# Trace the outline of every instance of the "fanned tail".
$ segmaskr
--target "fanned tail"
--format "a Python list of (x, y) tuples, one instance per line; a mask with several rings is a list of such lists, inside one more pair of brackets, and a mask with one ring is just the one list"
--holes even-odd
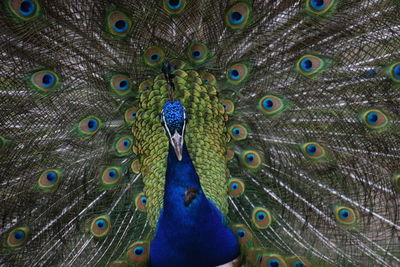
[[(164, 177), (163, 148), (151, 148), (151, 160), (144, 162), (143, 143), (138, 142), (138, 119), (147, 111), (149, 124), (141, 125), (145, 138), (162, 128), (157, 111), (164, 92), (156, 94), (153, 89), (163, 87), (162, 62), (170, 62), (176, 68), (174, 80), (176, 91), (196, 113), (191, 114), (188, 146), (207, 194), (225, 214), (241, 245), (242, 258), (250, 265), (261, 266), (361, 266), (395, 266), (400, 264), (399, 188), (399, 89), (400, 73), (398, 0), (372, 1), (305, 0), (301, 1), (88, 1), (80, 3), (72, 1), (7, 0), (2, 3), (0, 13), (0, 111), (0, 194), (2, 201), (0, 231), (2, 238), (0, 266), (91, 266), (145, 264), (162, 200), (162, 183), (154, 182), (154, 195), (144, 177)], [(226, 141), (223, 124), (226, 118), (228, 134), (226, 184), (221, 176), (225, 169), (222, 155)], [(162, 131), (148, 143), (161, 143), (166, 140)], [(219, 119), (217, 124), (207, 124), (208, 113)]]

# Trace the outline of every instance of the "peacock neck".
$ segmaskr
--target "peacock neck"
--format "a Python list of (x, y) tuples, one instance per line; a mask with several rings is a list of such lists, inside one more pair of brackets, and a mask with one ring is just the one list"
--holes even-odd
[[(183, 160), (179, 161), (172, 146), (170, 144), (168, 156), (163, 208), (157, 225), (156, 234), (151, 246), (151, 265), (155, 267), (162, 266), (164, 267), (175, 266), (217, 266), (233, 260), (239, 255), (239, 246), (235, 236), (231, 230), (225, 226), (223, 216), (214, 204), (208, 200), (202, 190), (199, 177), (191, 160), (185, 143), (183, 144), (182, 159)], [(207, 254), (203, 254), (206, 250)]]
[[(199, 178), (189, 154), (186, 144), (183, 144), (182, 159), (183, 160), (179, 161), (171, 144), (169, 146), (169, 150), (167, 163), (166, 180), (164, 198), (164, 212), (167, 215), (173, 213), (177, 215), (180, 213), (187, 213), (191, 211), (196, 207), (200, 208), (205, 206), (207, 200), (202, 190)], [(202, 211), (197, 209), (197, 213)]]

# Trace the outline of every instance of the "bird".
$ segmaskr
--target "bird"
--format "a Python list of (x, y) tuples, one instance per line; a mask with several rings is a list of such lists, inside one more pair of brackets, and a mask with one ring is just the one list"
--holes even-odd
[(307, 267), (312, 266), (400, 266), (400, 157), (399, 153), (400, 105), (400, 2), (396, 0), (287, 0), (233, 0), (221, 1), (199, 0), (89, 0), (85, 1), (37, 0), (4, 0), (0, 5), (0, 194), (2, 201), (0, 212), (0, 266), (200, 266), (204, 267), (229, 266)]

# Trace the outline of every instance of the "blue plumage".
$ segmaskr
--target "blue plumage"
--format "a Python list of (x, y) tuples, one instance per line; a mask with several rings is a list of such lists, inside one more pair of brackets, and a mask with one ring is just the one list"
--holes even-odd
[(152, 267), (161, 266), (165, 267), (170, 266), (199, 266), (203, 267), (220, 265), (233, 260), (239, 255), (239, 245), (232, 231), (225, 225), (223, 216), (211, 201), (207, 199), (202, 190), (199, 179), (185, 144), (183, 146), (182, 160), (179, 161), (170, 143), (169, 149), (166, 178), (163, 209), (157, 226), (155, 238), (152, 241), (150, 253), (150, 259)]

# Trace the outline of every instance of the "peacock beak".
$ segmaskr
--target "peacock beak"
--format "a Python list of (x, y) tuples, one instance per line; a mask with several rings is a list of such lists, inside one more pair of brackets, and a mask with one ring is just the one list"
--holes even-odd
[(178, 133), (176, 130), (175, 132), (171, 138), (170, 139), (170, 140), (175, 152), (178, 159), (180, 161), (182, 160), (183, 142), (183, 136)]

